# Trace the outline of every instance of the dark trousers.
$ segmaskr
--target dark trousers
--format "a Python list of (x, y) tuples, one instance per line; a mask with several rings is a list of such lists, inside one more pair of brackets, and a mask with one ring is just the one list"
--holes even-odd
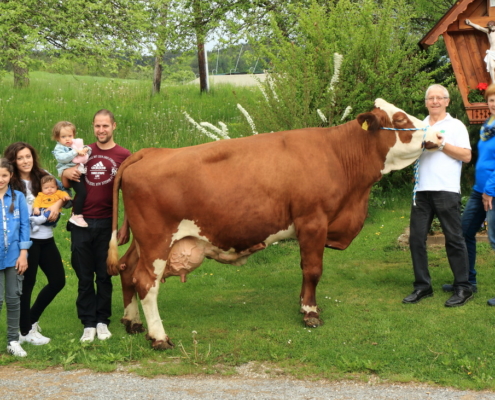
[(428, 268), (428, 259), (426, 245), (427, 235), (435, 214), (440, 221), (445, 238), (447, 257), (454, 276), (454, 287), (470, 290), (471, 286), (468, 281), (468, 258), (466, 246), (462, 232), (460, 211), (461, 207), (461, 198), (459, 193), (443, 191), (421, 191), (416, 193), (416, 204), (411, 207), (410, 228), (410, 236), (409, 240), (415, 279), (414, 288), (418, 290), (423, 290), (431, 287), (431, 280)]
[(74, 190), (76, 195), (73, 201), (73, 214), (78, 215), (82, 214), (83, 209), (86, 196), (85, 176), (84, 174), (80, 176), (80, 182), (71, 181), (71, 185)]
[[(65, 272), (60, 254), (53, 237), (48, 239), (31, 239), (33, 243), (31, 247), (28, 251), (28, 267), (24, 274), (23, 288), (21, 297), (20, 316), (20, 328), (21, 334), (25, 336), (31, 329), (33, 323), (38, 321), (43, 312), (65, 285)], [(39, 266), (47, 278), (48, 283), (40, 291), (34, 303), (31, 308), (31, 297), (36, 281), (38, 266)]]
[(486, 218), (488, 223), (488, 234), (491, 246), (495, 249), (495, 210), (485, 211), (482, 200), (482, 194), (476, 191), (472, 191), (462, 217), (462, 228), (468, 253), (469, 263), (469, 281), (472, 285), (477, 283), (476, 277), (477, 273), (475, 268), (476, 260), (476, 234)]
[(84, 218), (88, 224), (88, 228), (82, 228), (69, 223), (68, 228), (71, 232), (72, 265), (78, 278), (78, 295), (76, 303), (78, 316), (85, 328), (90, 327), (96, 327), (97, 323), (109, 324), (111, 315), (112, 284), (111, 277), (107, 272), (106, 260), (111, 233), (112, 218), (96, 219)]

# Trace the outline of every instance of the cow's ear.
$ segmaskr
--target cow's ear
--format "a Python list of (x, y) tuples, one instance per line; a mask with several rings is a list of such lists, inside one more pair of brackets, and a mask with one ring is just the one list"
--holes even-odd
[(362, 129), (367, 130), (374, 132), (378, 130), (379, 129), (381, 124), (380, 123), (379, 118), (378, 120), (377, 115), (371, 112), (366, 112), (368, 113), (363, 113), (358, 115), (357, 118), (358, 123), (361, 125)]

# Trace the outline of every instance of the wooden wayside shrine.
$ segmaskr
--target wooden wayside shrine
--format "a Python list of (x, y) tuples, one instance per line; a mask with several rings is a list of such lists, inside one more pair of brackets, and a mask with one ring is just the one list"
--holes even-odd
[(433, 45), (442, 34), (443, 36), (465, 107), (471, 124), (482, 124), (490, 115), (486, 103), (469, 103), (468, 98), (469, 91), (476, 88), (479, 83), (491, 83), (490, 75), (487, 71), (485, 60), (486, 52), (490, 47), (487, 34), (465, 24), (466, 19), (486, 29), (488, 21), (495, 21), (495, 0), (459, 0), (422, 39), (419, 44), (423, 48)]

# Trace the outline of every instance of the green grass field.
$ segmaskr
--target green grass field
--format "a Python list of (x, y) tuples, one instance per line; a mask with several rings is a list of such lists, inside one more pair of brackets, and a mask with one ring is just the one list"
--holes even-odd
[[(348, 249), (342, 252), (325, 249), (324, 272), (316, 293), (325, 324), (317, 329), (304, 328), (298, 304), (301, 281), (298, 247), (296, 241), (284, 241), (252, 256), (244, 267), (225, 266), (210, 260), (189, 275), (187, 283), (171, 277), (160, 288), (159, 303), (164, 326), (177, 348), (169, 351), (153, 351), (143, 335), (128, 336), (119, 322), (123, 309), (119, 277), (114, 278), (113, 337), (108, 341), (82, 345), (78, 342), (83, 328), (76, 316), (77, 280), (70, 264), (70, 238), (63, 221), (55, 231), (66, 269), (67, 285), (39, 320), (44, 334), (53, 340), (46, 346), (24, 346), (28, 353), (27, 359), (17, 360), (0, 348), (0, 365), (14, 364), (32, 368), (60, 366), (70, 369), (87, 367), (97, 371), (113, 371), (121, 364), (142, 375), (205, 373), (233, 374), (234, 367), (253, 360), (300, 378), (358, 379), (366, 380), (373, 374), (384, 380), (406, 382), (414, 381), (475, 389), (495, 389), (495, 366), (493, 345), (495, 309), (486, 306), (486, 299), (495, 296), (495, 273), (492, 249), (486, 244), (479, 244), (479, 293), (466, 306), (452, 309), (443, 306), (449, 295), (441, 291), (441, 285), (453, 281), (444, 248), (431, 248), (430, 261), (435, 296), (415, 305), (403, 305), (400, 300), (412, 291), (413, 277), (409, 251), (398, 247), (397, 239), (409, 222), (409, 199), (389, 199), (384, 208), (372, 209), (363, 230)], [(185, 110), (198, 121), (226, 122), (233, 137), (249, 134), (249, 127), (235, 106), (255, 107), (260, 99), (255, 89), (215, 88), (212, 94), (200, 96), (196, 87), (165, 88), (165, 94), (150, 98), (149, 82), (125, 81), (40, 74), (33, 74), (31, 88), (19, 92), (9, 88), (10, 79), (2, 82), (0, 97), (0, 149), (16, 140), (25, 140), (40, 149), (43, 164), (54, 173), (54, 164), (50, 152), (54, 144), (49, 138), (52, 125), (63, 118), (74, 122), (85, 142), (92, 142), (91, 119), (95, 111), (104, 107), (114, 111), (118, 121), (117, 142), (133, 151), (150, 146), (176, 147), (206, 142), (207, 138), (194, 131), (181, 113)], [(2, 310), (0, 321), (0, 336), (6, 337), (5, 314)], [(36, 292), (45, 282), (45, 276), (40, 272)]]

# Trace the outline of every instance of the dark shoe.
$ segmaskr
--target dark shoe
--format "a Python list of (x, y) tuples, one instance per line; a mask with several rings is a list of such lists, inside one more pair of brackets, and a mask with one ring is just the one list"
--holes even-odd
[(433, 296), (433, 289), (430, 287), (429, 289), (421, 290), (414, 290), (412, 294), (411, 294), (405, 298), (404, 298), (402, 302), (406, 304), (413, 304), (417, 303), (424, 298), (430, 297)]
[(488, 300), (487, 303), (489, 306), (495, 306), (495, 298), (492, 298)]
[(457, 289), (455, 293), (446, 301), (445, 306), (448, 307), (452, 307), (461, 306), (474, 297), (472, 291), (463, 289)]
[[(442, 285), (443, 292), (454, 292), (454, 285), (450, 284), (446, 284)], [(471, 284), (471, 289), (472, 293), (477, 293), (477, 284)]]

